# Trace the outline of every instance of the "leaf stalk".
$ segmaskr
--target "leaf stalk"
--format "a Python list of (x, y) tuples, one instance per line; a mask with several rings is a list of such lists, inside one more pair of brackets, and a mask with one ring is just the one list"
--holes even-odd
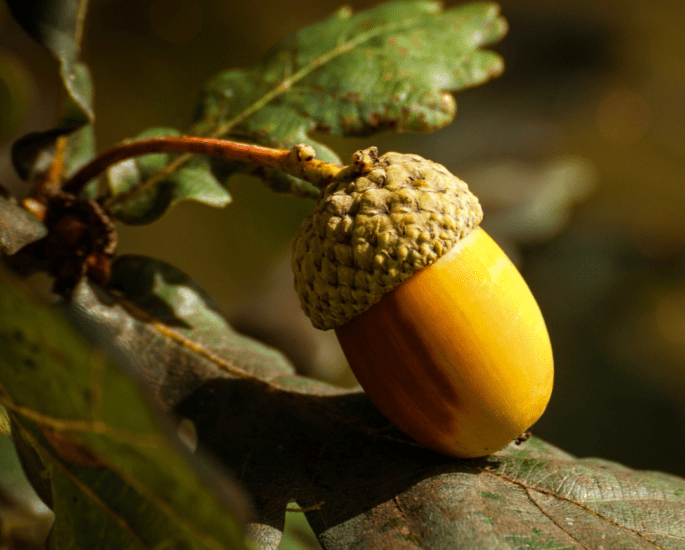
[[(273, 148), (218, 139), (189, 136), (163, 136), (125, 143), (108, 150), (84, 166), (63, 185), (63, 190), (74, 195), (79, 193), (87, 183), (115, 164), (124, 160), (148, 154), (161, 153), (185, 153), (172, 162), (186, 162), (186, 156), (193, 154), (200, 154), (240, 161), (265, 168), (277, 170), (304, 180), (320, 188), (324, 186), (344, 168), (339, 165), (316, 160), (314, 148), (305, 144), (298, 144), (289, 150)], [(116, 196), (107, 203), (108, 207), (124, 203), (142, 194), (158, 183), (157, 179), (151, 178), (146, 184), (132, 189), (131, 192)]]

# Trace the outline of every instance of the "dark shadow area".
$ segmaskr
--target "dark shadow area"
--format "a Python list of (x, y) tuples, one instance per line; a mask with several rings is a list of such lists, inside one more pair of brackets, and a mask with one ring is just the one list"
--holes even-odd
[(279, 391), (266, 384), (252, 380), (216, 379), (206, 383), (173, 410), (195, 422), (199, 443), (229, 469), (252, 497), (258, 521), (282, 530), (286, 506), (293, 498), (301, 507), (312, 509), (307, 518), (315, 530), (320, 532), (374, 509), (422, 480), (447, 472), (477, 475), (482, 460), (463, 460), (447, 457), (418, 446), (390, 424), (364, 394), (357, 393), (327, 397)]

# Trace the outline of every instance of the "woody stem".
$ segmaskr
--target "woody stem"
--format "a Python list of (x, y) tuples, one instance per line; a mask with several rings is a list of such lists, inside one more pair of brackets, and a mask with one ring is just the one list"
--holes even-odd
[[(165, 136), (125, 143), (108, 150), (84, 166), (63, 185), (62, 190), (77, 195), (88, 182), (102, 173), (111, 166), (126, 159), (153, 153), (189, 153), (209, 155), (246, 162), (251, 164), (284, 172), (309, 182), (316, 186), (321, 187), (343, 168), (339, 165), (314, 160), (314, 151), (310, 146), (301, 144), (295, 145), (291, 150), (277, 149), (225, 140), (188, 136)], [(139, 185), (128, 194), (138, 196), (149, 189)], [(134, 197), (127, 196), (123, 201), (120, 196), (115, 199), (117, 203), (126, 202)]]

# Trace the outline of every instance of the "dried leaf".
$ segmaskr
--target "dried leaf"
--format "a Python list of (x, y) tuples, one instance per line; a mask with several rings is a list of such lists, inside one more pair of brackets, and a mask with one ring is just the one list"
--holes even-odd
[(634, 471), (618, 464), (592, 459), (579, 460), (535, 438), (520, 446), (512, 445), (500, 452), (481, 460), (458, 460), (436, 454), (403, 441), (361, 395), (327, 397), (268, 392), (248, 382), (213, 381), (177, 407), (179, 412), (195, 421), (199, 440), (240, 475), (241, 484), (253, 495), (259, 518), (249, 530), (262, 540), (271, 542), (283, 527), (283, 509), (292, 498), (308, 510), (307, 517), (325, 549), (370, 548), (416, 549), (422, 548), (515, 549), (544, 548), (685, 548), (685, 480), (666, 474)]

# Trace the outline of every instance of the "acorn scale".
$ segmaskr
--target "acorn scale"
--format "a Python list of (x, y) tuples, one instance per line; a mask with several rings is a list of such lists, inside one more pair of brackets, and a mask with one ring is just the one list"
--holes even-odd
[(455, 457), (478, 457), (497, 452), (528, 429), (545, 411), (553, 386), (553, 359), (550, 341), (540, 309), (520, 273), (494, 241), (479, 227), (483, 209), (466, 184), (442, 166), (417, 155), (389, 152), (379, 157), (375, 147), (354, 153), (351, 164), (339, 172), (323, 190), (312, 214), (303, 222), (293, 244), (293, 268), (299, 301), (315, 327), (325, 330), (334, 329), (346, 357), (359, 383), (382, 413), (408, 435), (429, 448)]

